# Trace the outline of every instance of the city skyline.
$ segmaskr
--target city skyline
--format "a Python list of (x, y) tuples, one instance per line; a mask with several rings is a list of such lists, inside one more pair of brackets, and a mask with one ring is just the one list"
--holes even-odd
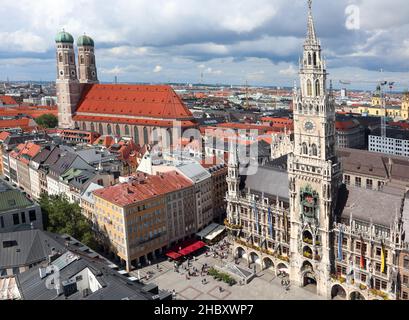
[[(169, 1), (150, 4), (142, 0), (132, 4), (120, 0), (116, 5), (113, 18), (109, 5), (90, 1), (86, 3), (59, 1), (56, 5), (45, 0), (36, 3), (33, 8), (29, 2), (17, 5), (10, 1), (6, 1), (0, 11), (8, 12), (9, 20), (3, 20), (0, 47), (0, 70), (3, 80), (55, 80), (55, 68), (53, 62), (55, 58), (55, 34), (63, 28), (77, 38), (85, 32), (96, 40), (97, 62), (101, 82), (112, 82), (116, 75), (120, 82), (185, 83), (218, 83), (238, 85), (248, 83), (255, 86), (291, 86), (298, 77), (298, 49), (305, 35), (305, 0), (287, 4), (283, 1), (259, 1), (255, 4), (243, 1), (219, 4), (210, 0), (200, 7), (196, 1)], [(330, 79), (334, 80), (334, 87), (339, 87), (339, 80), (351, 81), (351, 89), (373, 89), (376, 81), (383, 79), (396, 82), (396, 90), (403, 91), (409, 86), (406, 82), (409, 65), (407, 58), (409, 51), (407, 41), (394, 35), (404, 34), (407, 25), (405, 21), (405, 6), (398, 6), (403, 1), (393, 0), (388, 5), (380, 1), (338, 1), (330, 4), (317, 0), (314, 4), (317, 27), (322, 30), (322, 42), (326, 48), (324, 53), (331, 71)], [(347, 8), (359, 9), (359, 30), (348, 30), (346, 23), (348, 17)], [(393, 15), (377, 15), (388, 8)], [(87, 12), (87, 19), (81, 18), (80, 11)], [(384, 69), (384, 75), (380, 75), (379, 69)]]

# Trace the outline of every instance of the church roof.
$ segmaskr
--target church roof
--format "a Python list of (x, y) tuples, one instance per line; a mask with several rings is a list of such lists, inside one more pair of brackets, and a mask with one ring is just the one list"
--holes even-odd
[[(81, 120), (85, 121), (84, 116), (93, 116), (103, 117), (108, 114), (114, 117), (118, 117), (125, 116), (122, 122), (126, 123), (126, 116), (135, 117), (171, 120), (175, 119), (182, 120), (193, 120), (193, 115), (170, 86), (160, 85), (121, 85), (91, 84), (85, 86), (82, 97), (77, 110), (77, 115), (75, 120)], [(97, 119), (91, 120), (88, 121), (98, 121)]]

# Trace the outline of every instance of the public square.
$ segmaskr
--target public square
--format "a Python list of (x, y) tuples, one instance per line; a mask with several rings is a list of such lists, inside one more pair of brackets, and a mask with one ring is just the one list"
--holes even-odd
[[(144, 283), (156, 283), (162, 290), (175, 291), (177, 300), (323, 300), (324, 298), (313, 293), (307, 288), (294, 287), (290, 285), (288, 290), (281, 284), (282, 278), (275, 275), (274, 271), (268, 270), (259, 270), (258, 266), (256, 276), (250, 283), (243, 285), (238, 282), (235, 286), (230, 286), (222, 281), (218, 281), (209, 276), (200, 276), (200, 271), (205, 263), (208, 267), (221, 266), (227, 262), (234, 263), (234, 258), (230, 252), (226, 259), (215, 258), (212, 254), (208, 254), (202, 253), (192, 260), (191, 269), (196, 268), (199, 272), (199, 276), (196, 277), (192, 276), (187, 278), (187, 271), (182, 268), (187, 266), (187, 262), (183, 263), (178, 272), (176, 272), (174, 262), (164, 260), (158, 263), (154, 262), (149, 266), (131, 272), (130, 274), (136, 278), (140, 277)], [(241, 259), (240, 266), (243, 267), (247, 264), (245, 261)], [(207, 284), (202, 283), (206, 278)], [(145, 280), (147, 275), (149, 275), (149, 279)]]

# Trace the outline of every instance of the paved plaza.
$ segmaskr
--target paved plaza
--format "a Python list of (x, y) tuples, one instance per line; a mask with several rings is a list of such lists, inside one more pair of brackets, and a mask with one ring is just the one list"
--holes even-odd
[[(231, 287), (223, 282), (218, 281), (209, 276), (204, 276), (192, 277), (188, 280), (186, 274), (188, 272), (179, 267), (179, 273), (174, 271), (174, 262), (165, 261), (146, 267), (139, 270), (139, 276), (143, 279), (144, 283), (148, 283), (152, 282), (158, 285), (161, 289), (171, 291), (175, 290), (177, 300), (325, 300), (312, 292), (311, 289), (290, 286), (289, 291), (281, 285), (281, 278), (277, 277), (272, 271), (268, 270), (259, 271), (256, 277), (248, 285), (240, 285), (239, 283)], [(205, 263), (211, 267), (216, 265), (221, 266), (226, 262), (233, 262), (233, 257), (223, 260), (203, 254), (197, 257), (197, 261), (192, 261), (192, 267), (196, 268), (200, 271)], [(138, 277), (138, 271), (132, 271), (131, 276)], [(149, 280), (144, 279), (149, 272), (151, 275)], [(242, 260), (241, 266), (244, 268), (245, 264)], [(203, 284), (203, 279), (207, 280), (207, 284)], [(187, 265), (186, 261), (183, 265)]]

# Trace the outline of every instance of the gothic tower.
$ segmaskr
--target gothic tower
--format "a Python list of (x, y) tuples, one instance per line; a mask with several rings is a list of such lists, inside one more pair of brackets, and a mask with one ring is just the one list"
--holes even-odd
[(59, 128), (73, 128), (73, 122), (72, 118), (80, 98), (80, 85), (77, 76), (77, 72), (75, 60), (75, 55), (73, 43), (74, 43), (74, 39), (69, 33), (62, 31), (56, 36), (57, 56), (57, 79), (56, 84), (58, 104), (58, 108)]
[[(228, 202), (227, 215), (227, 219), (231, 225), (237, 225), (240, 223), (239, 208), (240, 179), (240, 167), (237, 146), (236, 142), (231, 141), (229, 148), (228, 173), (227, 179), (228, 189), (227, 198)], [(236, 236), (239, 234), (233, 234)]]
[(79, 76), (79, 80), (81, 84), (89, 84), (98, 83), (97, 71), (95, 57), (94, 47), (94, 43), (93, 39), (88, 36), (84, 35), (79, 38), (77, 42), (78, 50), (78, 56)]
[(336, 204), (338, 189), (342, 182), (341, 168), (335, 153), (335, 109), (332, 94), (327, 92), (326, 84), (327, 76), (325, 62), (322, 57), (320, 41), (317, 39), (312, 12), (312, 0), (309, 0), (308, 26), (307, 35), (304, 45), (303, 57), (300, 63), (300, 76), (301, 88), (294, 93), (294, 152), (289, 155), (288, 164), (290, 193), (291, 233), (290, 245), (291, 255), (290, 279), (293, 284), (303, 286), (316, 283), (318, 295), (328, 296), (330, 277), (333, 259), (332, 252), (332, 237), (330, 232), (334, 219), (334, 208)]

